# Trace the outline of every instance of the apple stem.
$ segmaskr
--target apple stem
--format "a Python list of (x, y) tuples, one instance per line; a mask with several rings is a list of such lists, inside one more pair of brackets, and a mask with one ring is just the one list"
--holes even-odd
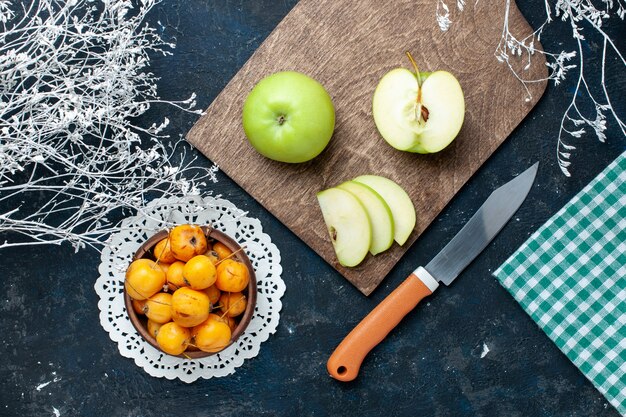
[(412, 56), (410, 52), (406, 51), (406, 54), (412, 65), (415, 71), (416, 76), (418, 84), (418, 92), (421, 88), (422, 82), (419, 70), (417, 65), (416, 62)]
[(410, 52), (406, 51), (406, 54), (412, 65), (415, 71), (418, 86), (417, 93), (415, 109), (415, 117), (417, 122), (420, 123), (423, 119), (426, 123), (426, 119), (422, 117), (423, 111), (423, 106), (421, 102), (422, 98), (422, 92), (421, 90), (422, 82), (419, 70), (417, 64), (413, 58)]

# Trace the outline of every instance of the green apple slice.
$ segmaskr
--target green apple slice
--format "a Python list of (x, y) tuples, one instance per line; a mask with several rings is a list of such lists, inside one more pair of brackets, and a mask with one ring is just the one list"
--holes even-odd
[(451, 73), (444, 71), (437, 71), (430, 73), (420, 73), (422, 81), (421, 94), (421, 102), (426, 111), (427, 116), (425, 120), (416, 114), (416, 103), (418, 92), (418, 82), (415, 73), (403, 68), (397, 68), (384, 75), (375, 91), (373, 99), (373, 114), (376, 126), (382, 136), (390, 145), (399, 150), (422, 153), (432, 153), (440, 151), (450, 144), (458, 134), (464, 121), (465, 106), (463, 93), (459, 82)]
[(418, 86), (415, 74), (404, 68), (397, 68), (384, 75), (374, 92), (372, 112), (376, 126), (382, 136), (390, 145), (399, 150), (406, 150), (416, 145), (418, 140), (417, 136), (423, 129), (416, 120), (415, 113), (415, 108)]
[(339, 185), (337, 188), (347, 191), (354, 195), (363, 205), (368, 215), (372, 230), (372, 238), (369, 249), (369, 251), (373, 256), (386, 250), (393, 244), (394, 238), (394, 224), (391, 210), (383, 198), (375, 191), (370, 187), (364, 184), (353, 181), (349, 181)]
[(331, 188), (317, 193), (317, 198), (338, 260), (341, 265), (348, 267), (352, 267), (361, 263), (367, 254), (370, 246), (372, 235), (370, 221), (365, 209), (359, 200), (350, 192), (337, 188)]
[(429, 112), (429, 116), (418, 143), (408, 151), (422, 153), (431, 153), (438, 152), (445, 148), (456, 138), (463, 124), (465, 111), (464, 96), (459, 82), (451, 73), (444, 71), (435, 71), (422, 84), (422, 102)]
[(415, 208), (408, 194), (397, 184), (393, 181), (384, 177), (373, 175), (362, 175), (353, 180), (368, 186), (378, 193), (384, 199), (391, 211), (394, 223), (394, 239), (399, 245), (403, 245), (407, 240), (414, 228), (416, 223), (416, 215)]

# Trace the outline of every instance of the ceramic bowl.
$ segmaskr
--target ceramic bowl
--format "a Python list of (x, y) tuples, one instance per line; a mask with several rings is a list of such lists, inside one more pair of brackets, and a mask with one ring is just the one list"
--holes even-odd
[[(249, 283), (247, 287), (243, 292), (247, 298), (247, 304), (246, 309), (243, 314), (239, 317), (239, 322), (232, 334), (228, 346), (235, 342), (243, 333), (249, 324), (255, 309), (257, 289), (255, 273), (249, 258), (234, 239), (224, 233), (209, 226), (201, 226), (209, 242), (221, 242), (233, 252), (235, 253), (232, 258), (243, 263), (248, 269), (250, 277)], [(136, 313), (132, 306), (132, 300), (125, 290), (124, 298), (126, 310), (133, 325), (142, 337), (151, 345), (161, 351), (155, 339), (148, 331), (147, 326), (147, 318)], [(139, 248), (134, 255), (133, 261), (142, 258), (146, 258), (154, 260), (153, 250), (158, 242), (167, 237), (169, 231), (163, 230), (150, 237)], [(191, 346), (179, 357), (196, 359), (213, 355), (220, 352), (212, 353), (201, 351)]]

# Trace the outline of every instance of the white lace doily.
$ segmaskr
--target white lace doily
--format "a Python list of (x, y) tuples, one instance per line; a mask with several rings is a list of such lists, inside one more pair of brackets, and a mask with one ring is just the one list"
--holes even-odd
[[(186, 199), (152, 201), (140, 215), (123, 220), (122, 231), (112, 236), (107, 246), (103, 249), (99, 268), (100, 276), (95, 284), (95, 289), (100, 298), (98, 303), (101, 324), (113, 341), (117, 342), (120, 353), (124, 356), (130, 358), (152, 376), (172, 379), (177, 378), (188, 383), (200, 378), (222, 377), (233, 373), (244, 361), (257, 355), (261, 344), (275, 332), (279, 322), (279, 315), (282, 305), (280, 300), (285, 290), (285, 284), (281, 277), (280, 253), (267, 234), (263, 233), (260, 220), (248, 217), (228, 200), (211, 197), (191, 197)], [(258, 290), (256, 308), (248, 327), (236, 342), (220, 353), (204, 358), (191, 360), (170, 356), (159, 351), (143, 340), (133, 326), (125, 310), (123, 292), (125, 271), (138, 247), (150, 236), (163, 229), (181, 223), (208, 224), (234, 238), (240, 245), (244, 246), (256, 273)]]

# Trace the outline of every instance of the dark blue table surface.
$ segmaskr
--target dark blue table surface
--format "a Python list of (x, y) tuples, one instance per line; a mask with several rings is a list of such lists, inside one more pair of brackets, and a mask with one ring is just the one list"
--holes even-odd
[[(86, 249), (76, 254), (70, 246), (22, 247), (0, 251), (0, 275), (2, 279), (0, 343), (0, 416), (53, 415), (53, 406), (64, 416), (146, 416), (169, 415), (202, 416), (356, 416), (615, 416), (619, 415), (490, 274), (529, 236), (624, 149), (625, 139), (611, 120), (605, 144), (588, 135), (574, 143), (580, 148), (572, 154), (572, 178), (562, 176), (554, 155), (560, 119), (572, 97), (576, 80), (574, 76), (558, 86), (550, 85), (539, 104), (453, 200), (370, 297), (363, 296), (259, 204), (223, 174), (206, 189), (223, 195), (260, 222), (281, 251), (286, 289), (278, 332), (263, 344), (258, 357), (247, 361), (233, 376), (188, 384), (151, 377), (123, 356), (100, 325), (94, 284), (100, 259), (98, 252)], [(344, 385), (327, 377), (325, 361), (344, 335), (418, 265), (428, 261), (462, 226), (492, 190), (536, 161), (541, 161), (536, 184), (523, 207), (494, 241), (451, 287), (443, 289), (409, 315), (365, 361), (360, 378)], [(178, 44), (171, 57), (154, 56), (152, 69), (161, 79), (158, 90), (164, 99), (180, 99), (196, 92), (200, 108), (206, 108), (296, 1), (165, 1), (150, 14), (150, 23), (162, 22), (163, 37)], [(148, 125), (167, 116), (171, 121), (170, 134), (175, 137), (188, 131), (198, 117), (156, 105), (140, 121)], [(615, 110), (625, 117), (623, 66), (614, 56), (607, 61), (608, 90), (618, 93)], [(546, 50), (576, 49), (567, 24), (556, 22), (542, 41)], [(520, 8), (534, 28), (543, 22), (543, 1), (535, 0), (518, 1)], [(602, 40), (588, 31), (584, 51), (597, 59), (589, 63), (591, 74), (598, 74)], [(607, 27), (624, 54), (624, 23)], [(483, 342), (488, 345), (490, 352), (481, 359)], [(46, 381), (56, 381), (39, 390), (35, 387)], [(199, 164), (210, 164), (200, 155)]]

